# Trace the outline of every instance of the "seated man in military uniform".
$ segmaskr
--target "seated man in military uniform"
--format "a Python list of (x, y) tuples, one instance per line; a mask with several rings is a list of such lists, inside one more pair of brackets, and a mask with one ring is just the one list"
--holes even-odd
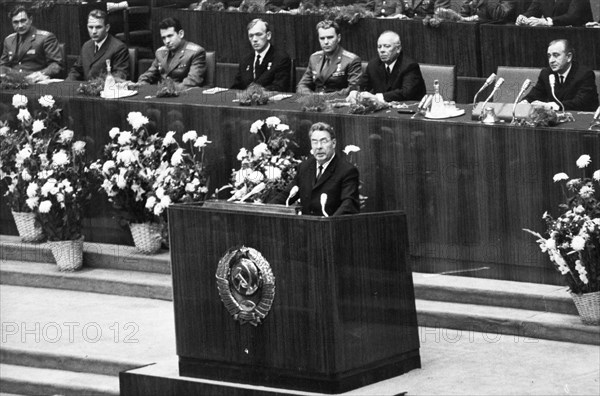
[(333, 93), (343, 95), (347, 95), (350, 91), (358, 89), (362, 73), (361, 60), (359, 56), (343, 49), (340, 45), (341, 37), (339, 25), (335, 21), (326, 20), (318, 23), (317, 28), (319, 40), (322, 50), (314, 53), (310, 56), (307, 69), (297, 86), (297, 94), (324, 93)]
[(159, 24), (160, 32), (164, 45), (157, 50), (155, 55), (155, 59), (149, 69), (139, 77), (137, 85), (152, 84), (164, 79), (168, 77), (175, 81), (179, 89), (194, 87), (203, 85), (206, 71), (206, 51), (200, 46), (184, 39), (184, 32), (178, 19), (168, 17), (162, 20)]
[(9, 14), (15, 33), (10, 34), (4, 41), (3, 51), (0, 60), (0, 72), (5, 73), (10, 70), (27, 74), (27, 79), (32, 83), (60, 76), (63, 69), (63, 58), (57, 38), (53, 33), (35, 28), (32, 24), (33, 20), (32, 13), (23, 6), (18, 4)]

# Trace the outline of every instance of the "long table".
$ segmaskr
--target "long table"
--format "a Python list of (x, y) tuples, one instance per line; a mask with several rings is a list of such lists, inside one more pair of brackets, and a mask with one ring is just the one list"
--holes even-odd
[[(537, 247), (532, 236), (523, 232), (522, 227), (543, 231), (542, 214), (547, 211), (556, 213), (563, 194), (552, 180), (554, 173), (565, 172), (570, 175), (581, 173), (574, 163), (581, 154), (591, 154), (595, 170), (600, 163), (600, 132), (587, 131), (592, 115), (575, 113), (576, 122), (549, 128), (530, 128), (498, 124), (490, 126), (471, 121), (469, 115), (445, 120), (431, 120), (385, 111), (369, 115), (350, 115), (345, 107), (325, 113), (303, 112), (293, 98), (259, 107), (243, 107), (232, 102), (236, 93), (231, 91), (214, 95), (203, 95), (198, 87), (175, 98), (145, 98), (155, 94), (155, 87), (143, 87), (137, 96), (113, 101), (74, 95), (77, 84), (63, 83), (45, 87), (35, 86), (22, 92), (33, 100), (45, 93), (54, 95), (72, 129), (89, 139), (89, 148), (97, 157), (108, 140), (108, 131), (114, 126), (127, 129), (126, 117), (129, 111), (139, 111), (147, 115), (158, 132), (176, 131), (178, 136), (193, 128), (213, 141), (207, 150), (212, 190), (228, 183), (232, 169), (240, 168), (236, 156), (241, 147), (253, 147), (257, 142), (248, 129), (254, 121), (271, 116), (279, 117), (296, 131), (300, 145), (299, 153), (307, 155), (310, 150), (306, 134), (311, 124), (319, 120), (331, 124), (338, 133), (338, 148), (354, 143), (362, 149), (354, 158), (361, 172), (362, 193), (368, 197), (366, 211), (406, 210), (408, 222), (410, 249), (414, 270), (424, 272), (457, 272), (465, 275), (546, 283), (561, 283), (560, 276)], [(119, 227), (103, 197), (98, 193), (85, 233), (89, 241), (131, 243), (127, 230)], [(0, 91), (0, 117), (4, 119), (16, 117), (10, 101), (15, 91)], [(0, 232), (16, 234), (9, 210), (2, 204)]]

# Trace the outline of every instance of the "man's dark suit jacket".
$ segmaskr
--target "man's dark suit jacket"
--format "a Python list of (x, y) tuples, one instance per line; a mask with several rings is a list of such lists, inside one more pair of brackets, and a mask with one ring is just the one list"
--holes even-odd
[(276, 196), (270, 203), (284, 204), (288, 198), (290, 190), (295, 186), (299, 186), (299, 193), (289, 201), (294, 202), (299, 198), (301, 202), (303, 214), (323, 216), (320, 201), (321, 194), (326, 193), (328, 198), (325, 209), (329, 216), (356, 213), (360, 212), (359, 193), (359, 173), (357, 168), (336, 154), (324, 171), (319, 180), (315, 182), (317, 167), (316, 159), (313, 157), (301, 163), (298, 167), (295, 179), (284, 191)]
[(382, 93), (385, 101), (389, 102), (393, 101), (420, 100), (426, 93), (426, 88), (418, 63), (411, 59), (405, 56), (401, 52), (389, 77), (386, 78), (385, 64), (378, 58), (371, 60), (368, 65), (366, 71), (363, 75), (361, 86), (362, 90), (375, 94)]
[[(599, 104), (597, 88), (595, 82), (595, 76), (592, 70), (579, 65), (574, 61), (568, 75), (563, 85), (559, 84), (559, 76), (555, 73), (555, 93), (557, 98), (563, 103), (565, 110), (592, 111), (596, 110)], [(549, 75), (553, 73), (550, 68), (543, 68), (540, 73), (536, 84), (524, 99), (530, 102), (537, 100), (544, 102), (556, 102), (552, 96), (549, 80)]]
[(129, 61), (129, 53), (126, 45), (112, 35), (108, 35), (106, 40), (103, 44), (99, 51), (95, 53), (95, 44), (93, 40), (88, 40), (82, 47), (80, 56), (69, 72), (68, 80), (89, 80), (100, 76), (106, 72), (106, 60), (110, 58), (111, 64), (111, 71), (114, 76), (127, 80), (130, 78), (129, 73), (130, 68)]
[(529, 8), (523, 15), (527, 17), (538, 17), (552, 18), (553, 25), (558, 26), (565, 26), (569, 25), (578, 26), (582, 26), (587, 22), (593, 21), (593, 16), (590, 4), (590, 0), (533, 0)]
[(250, 53), (240, 62), (232, 89), (245, 89), (253, 82), (261, 86), (270, 91), (277, 91), (286, 92), (290, 90), (291, 66), (291, 60), (288, 54), (283, 51), (276, 50), (273, 45), (271, 45), (256, 72), (257, 79), (254, 79), (253, 72), (255, 57), (255, 52)]

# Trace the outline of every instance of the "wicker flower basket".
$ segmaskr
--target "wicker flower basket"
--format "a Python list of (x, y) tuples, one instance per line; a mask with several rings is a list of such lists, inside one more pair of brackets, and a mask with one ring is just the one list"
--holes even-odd
[(160, 225), (156, 223), (129, 223), (131, 233), (136, 247), (141, 252), (147, 254), (153, 254), (159, 251), (161, 247), (161, 233), (162, 229)]
[(570, 293), (573, 299), (581, 319), (584, 324), (592, 325), (596, 325), (600, 324), (600, 291), (596, 292), (583, 294), (578, 294)]
[(83, 243), (84, 239), (83, 236), (77, 240), (53, 241), (49, 242), (53, 256), (57, 264), (59, 271), (68, 272), (72, 272), (81, 268), (83, 263)]
[(36, 242), (40, 241), (44, 239), (44, 234), (40, 224), (36, 222), (35, 213), (19, 212), (11, 211), (20, 237), (22, 242)]

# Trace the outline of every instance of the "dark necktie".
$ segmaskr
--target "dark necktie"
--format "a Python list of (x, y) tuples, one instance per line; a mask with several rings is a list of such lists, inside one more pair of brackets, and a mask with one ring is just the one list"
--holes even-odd
[(391, 69), (389, 65), (387, 65), (385, 66), (386, 72), (386, 81), (388, 81), (391, 74)]
[(328, 57), (324, 57), (323, 62), (321, 68), (321, 72), (322, 70), (327, 68), (329, 64), (329, 59)]
[(319, 165), (318, 168), (317, 176), (316, 177), (315, 182), (318, 181), (321, 176), (323, 172), (323, 165)]
[(559, 75), (559, 80), (561, 85), (564, 84), (564, 75)]
[(253, 76), (255, 80), (257, 76), (257, 69), (259, 68), (260, 64), (260, 55), (257, 54), (256, 59), (254, 65)]
[(96, 43), (95, 46), (95, 53), (96, 53), (98, 52), (100, 48), (99, 44)]

